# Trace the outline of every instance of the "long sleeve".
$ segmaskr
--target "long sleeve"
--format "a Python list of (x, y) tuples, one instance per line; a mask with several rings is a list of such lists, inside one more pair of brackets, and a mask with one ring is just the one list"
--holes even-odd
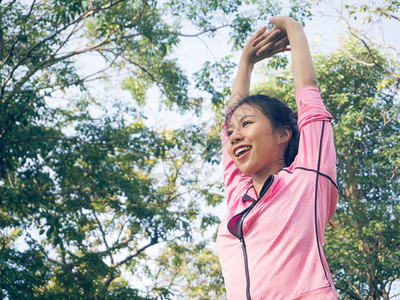
[(330, 113), (326, 110), (318, 88), (314, 86), (309, 86), (298, 90), (295, 96), (298, 109), (298, 125), (300, 133), (299, 151), (292, 168), (302, 167), (317, 171), (329, 177), (336, 183), (336, 156), (331, 123), (332, 117)]
[[(275, 174), (266, 192), (257, 201), (250, 201), (254, 192), (249, 183), (251, 179), (240, 172), (226, 151), (225, 146), (229, 141), (225, 131), (222, 138), (223, 150), (224, 177), (228, 202), (227, 212), (221, 222), (218, 233), (217, 248), (225, 281), (228, 299), (237, 300), (246, 299), (246, 289), (250, 288), (251, 299), (338, 299), (323, 251), (323, 244), (325, 227), (335, 211), (338, 196), (336, 180), (335, 153), (331, 123), (331, 115), (326, 111), (318, 88), (311, 86), (297, 90), (296, 99), (298, 105), (300, 137), (299, 151), (292, 165)], [(240, 225), (241, 239), (229, 229), (238, 224)], [(244, 192), (248, 197), (241, 197)]]
[(226, 124), (223, 125), (222, 132), (222, 147), (223, 169), (223, 173), (225, 188), (225, 192), (228, 203), (228, 206), (233, 204), (229, 202), (233, 199), (237, 199), (237, 195), (247, 189), (252, 176), (243, 174), (236, 166), (232, 159), (229, 155), (226, 149), (226, 143), (229, 143), (229, 138), (226, 131)]
[(321, 189), (327, 191), (326, 202), (320, 202), (321, 208), (320, 212), (324, 211), (324, 218), (327, 223), (335, 211), (338, 198), (337, 193), (337, 182), (336, 159), (332, 127), (331, 123), (332, 117), (325, 107), (318, 88), (314, 86), (308, 86), (298, 90), (295, 95), (298, 108), (298, 124), (300, 132), (300, 138), (298, 155), (293, 163), (287, 170), (293, 171), (297, 169), (303, 169), (318, 174), (317, 178), (322, 177), (329, 180), (319, 180), (320, 184), (324, 183), (325, 187)]

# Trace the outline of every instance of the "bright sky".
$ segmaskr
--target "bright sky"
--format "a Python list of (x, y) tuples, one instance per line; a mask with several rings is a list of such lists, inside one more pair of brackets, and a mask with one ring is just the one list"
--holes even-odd
[[(337, 1), (331, 0), (326, 2), (329, 4), (324, 4), (319, 7), (314, 8), (317, 16), (306, 23), (305, 30), (307, 36), (313, 53), (334, 51), (340, 46), (340, 39), (346, 31), (346, 28), (342, 22), (333, 17), (338, 14), (334, 7), (339, 7), (344, 3)], [(215, 38), (211, 40), (203, 37), (201, 39), (191, 38), (183, 39), (177, 53), (182, 66), (191, 74), (200, 69), (203, 63), (208, 60), (215, 61), (217, 58), (232, 54), (230, 48), (227, 47), (227, 36), (222, 32), (217, 34)], [(398, 38), (398, 29), (399, 22), (394, 20), (390, 21), (386, 21), (381, 24), (376, 23), (370, 27), (363, 27), (368, 30), (369, 34), (373, 34), (378, 39), (383, 38), (386, 45), (392, 44), (396, 49), (400, 49), (400, 42)], [(179, 127), (179, 123), (175, 121), (180, 119), (182, 123), (189, 122), (191, 117), (177, 117), (171, 113), (172, 119), (167, 118), (165, 122), (172, 126), (172, 122), (167, 120), (173, 120), (174, 125)], [(393, 286), (391, 296), (400, 294), (400, 284), (398, 280)], [(222, 204), (218, 209), (213, 211), (222, 219), (225, 209), (225, 204)], [(238, 63), (240, 56), (240, 52), (234, 53), (235, 62)], [(347, 4), (364, 2), (366, 1), (346, 1)], [(153, 112), (160, 117), (155, 108), (152, 108)], [(375, 6), (380, 2), (384, 1), (375, 1)], [(222, 177), (222, 169), (219, 171)], [(257, 74), (257, 69), (253, 72)], [(352, 24), (356, 24), (353, 20)], [(392, 299), (400, 299), (395, 297)]]
[[(228, 35), (223, 31), (218, 31), (214, 39), (210, 39), (203, 36), (199, 38), (182, 38), (182, 42), (177, 50), (176, 55), (179, 59), (179, 63), (186, 71), (188, 76), (199, 70), (205, 61), (215, 62), (218, 58), (232, 54), (237, 64), (240, 56), (240, 52), (232, 53), (230, 47), (227, 46)], [(317, 16), (313, 20), (306, 23), (305, 30), (313, 53), (321, 51), (331, 51), (337, 49), (339, 45), (338, 39), (345, 31), (344, 25), (339, 21), (337, 22), (333, 15), (338, 15), (331, 6), (340, 7), (343, 1), (331, 0), (314, 9)], [(147, 123), (156, 127), (180, 128), (185, 124), (193, 121), (193, 117), (190, 113), (183, 116), (171, 112), (167, 113), (158, 111), (158, 105), (160, 96), (156, 89), (153, 89), (148, 93), (150, 105), (146, 106), (145, 112), (148, 117)], [(383, 28), (376, 26), (374, 30), (378, 30), (383, 29), (385, 39), (387, 43), (391, 43), (400, 50), (400, 43), (396, 35), (398, 31), (398, 23), (392, 22), (386, 22)], [(130, 99), (128, 92), (116, 91), (113, 83), (110, 83), (111, 89), (105, 92), (118, 93), (127, 93), (127, 99)], [(225, 208), (224, 203), (217, 211), (218, 216), (222, 218)], [(346, 1), (347, 4), (364, 2), (366, 1)], [(193, 31), (184, 28), (182, 33), (193, 33)], [(103, 90), (97, 92), (102, 96)], [(219, 173), (222, 177), (222, 170), (218, 170)], [(256, 68), (254, 73), (258, 73)]]
[[(235, 63), (238, 63), (240, 56), (240, 52), (232, 52), (228, 44), (229, 38), (227, 32), (223, 30), (219, 30), (214, 38), (208, 38), (204, 36), (197, 38), (182, 38), (181, 42), (174, 57), (178, 58), (180, 64), (189, 76), (200, 69), (205, 61), (215, 62), (220, 58), (229, 55), (233, 55)], [(329, 0), (318, 6), (313, 6), (315, 17), (306, 23), (305, 30), (313, 53), (324, 52), (336, 50), (339, 46), (340, 37), (347, 31), (342, 22), (337, 20), (334, 16), (338, 15), (337, 9), (341, 6), (343, 1), (339, 1)], [(190, 114), (182, 117), (173, 113), (163, 114), (158, 113), (158, 103), (159, 95), (154, 89), (149, 92), (149, 98), (153, 104), (147, 107), (150, 119), (148, 120), (150, 124), (164, 124), (169, 127), (177, 128), (184, 124), (193, 120)], [(386, 22), (385, 27), (381, 28), (376, 23), (370, 30), (370, 32), (375, 31), (377, 38), (384, 36), (387, 43), (391, 43), (400, 49), (400, 43), (397, 37), (397, 30), (394, 30), (398, 23), (393, 22)], [(183, 28), (182, 32), (188, 34), (196, 33), (197, 31), (190, 28)], [(256, 66), (254, 73), (252, 83), (257, 82), (257, 68), (261, 63)], [(346, 4), (366, 2), (364, 0), (352, 1), (346, 1)], [(266, 24), (260, 23), (260, 27)], [(232, 76), (232, 83), (234, 78)]]

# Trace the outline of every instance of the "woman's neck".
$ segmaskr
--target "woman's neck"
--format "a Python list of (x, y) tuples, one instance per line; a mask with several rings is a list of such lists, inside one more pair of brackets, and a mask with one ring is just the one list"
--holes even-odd
[(256, 173), (252, 175), (253, 183), (253, 185), (256, 191), (257, 195), (258, 198), (259, 196), (262, 188), (266, 180), (271, 174), (276, 175), (285, 167), (284, 161), (278, 161), (277, 163)]

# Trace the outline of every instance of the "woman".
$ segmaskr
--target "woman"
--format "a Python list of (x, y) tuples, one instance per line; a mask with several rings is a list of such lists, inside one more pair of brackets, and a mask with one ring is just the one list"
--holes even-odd
[[(223, 140), (224, 178), (227, 200), (227, 212), (220, 225), (217, 241), (218, 252), (225, 281), (228, 299), (286, 299), (338, 299), (323, 252), (324, 230), (335, 210), (338, 196), (336, 181), (335, 152), (331, 124), (331, 115), (326, 111), (316, 84), (316, 76), (307, 40), (301, 24), (289, 17), (274, 17), (269, 21), (275, 26), (268, 32), (264, 26), (252, 37), (243, 50), (224, 127)], [(276, 53), (286, 51), (290, 43), (295, 93), (299, 116), (296, 127), (296, 117), (288, 107), (280, 101), (266, 96), (248, 96), (252, 71), (255, 63)]]

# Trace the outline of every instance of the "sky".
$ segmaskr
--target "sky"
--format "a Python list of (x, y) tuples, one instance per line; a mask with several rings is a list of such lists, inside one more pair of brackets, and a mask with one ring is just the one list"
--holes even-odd
[[(337, 19), (338, 11), (343, 1), (328, 0), (317, 6), (313, 6), (313, 16), (312, 20), (306, 22), (304, 29), (309, 41), (310, 47), (313, 54), (333, 51), (340, 47), (340, 41), (347, 30), (343, 22)], [(240, 57), (240, 51), (232, 52), (228, 42), (229, 38), (227, 32), (223, 30), (218, 30), (214, 38), (208, 38), (204, 35), (197, 38), (182, 38), (181, 42), (177, 48), (174, 56), (178, 59), (179, 63), (189, 76), (195, 72), (201, 69), (204, 62), (209, 61), (214, 62), (223, 57), (229, 55), (233, 55), (234, 61), (238, 64)], [(171, 113), (159, 112), (159, 104), (158, 99), (161, 97), (155, 89), (151, 89), (148, 94), (150, 104), (146, 108), (149, 119), (147, 123), (166, 127), (179, 128), (183, 124), (193, 120), (193, 116), (189, 114), (181, 116), (172, 112)], [(384, 28), (380, 28), (379, 24), (375, 24), (371, 27), (366, 25), (362, 29), (374, 34), (377, 39), (383, 36), (386, 40), (386, 44), (392, 44), (400, 50), (400, 42), (397, 36), (397, 23), (393, 21), (384, 23)], [(263, 62), (256, 64), (253, 74), (252, 84), (257, 83), (259, 72)], [(181, 32), (193, 34), (197, 31), (190, 28), (183, 28)], [(366, 2), (363, 0), (347, 0), (346, 4)], [(376, 5), (384, 1), (375, 1)], [(352, 24), (360, 23), (359, 19)], [(287, 55), (290, 59), (290, 53), (280, 55)], [(259, 26), (266, 25), (260, 22)], [(195, 91), (197, 97), (199, 92)], [(232, 84), (234, 79), (232, 76)]]
[[(175, 50), (173, 57), (178, 59), (179, 64), (189, 77), (189, 80), (193, 83), (194, 81), (191, 75), (202, 68), (205, 61), (211, 61), (212, 63), (225, 56), (232, 55), (234, 62), (238, 63), (240, 58), (240, 51), (233, 52), (228, 43), (229, 37), (226, 30), (218, 30), (214, 38), (209, 38), (202, 35), (197, 38), (190, 37), (182, 37), (180, 43)], [(338, 8), (341, 6), (343, 1), (333, 0), (328, 0), (317, 6), (313, 6), (313, 19), (306, 22), (304, 29), (308, 38), (312, 53), (327, 52), (333, 51), (339, 47), (341, 38), (346, 31), (346, 29), (342, 22), (337, 20)], [(159, 128), (171, 128), (175, 129), (180, 128), (185, 124), (192, 122), (197, 119), (191, 114), (180, 115), (177, 113), (171, 112), (159, 111), (160, 104), (159, 99), (161, 98), (160, 94), (156, 88), (151, 88), (148, 92), (148, 104), (144, 108), (144, 112), (147, 116), (146, 125), (153, 126)], [(389, 22), (384, 30), (384, 35), (388, 42), (393, 44), (400, 50), (400, 42), (396, 35), (397, 31), (394, 26), (399, 25), (393, 22)], [(94, 57), (87, 57), (86, 62), (82, 63), (82, 69), (87, 71), (97, 67), (98, 62), (98, 58)], [(109, 82), (110, 87), (98, 89), (99, 98), (104, 97), (104, 93), (115, 93), (116, 84)], [(257, 82), (263, 62), (256, 64), (253, 74), (252, 85)], [(182, 33), (190, 34), (197, 33), (196, 29), (184, 27)], [(130, 99), (130, 93), (121, 89), (117, 93), (127, 96), (120, 98)], [(201, 96), (208, 97), (209, 95), (200, 93), (196, 90), (192, 89), (194, 96)], [(347, 0), (346, 4), (366, 2), (364, 0)], [(378, 37), (384, 36), (379, 32), (375, 35)], [(380, 27), (375, 24), (373, 28), (375, 30)], [(290, 59), (290, 53), (279, 55), (287, 55)], [(266, 24), (260, 22), (259, 27)], [(374, 3), (383, 2), (382, 0)], [(232, 84), (234, 79), (232, 75)], [(209, 118), (212, 118), (211, 113)]]
[[(176, 51), (176, 57), (179, 58), (179, 62), (189, 76), (200, 69), (205, 61), (209, 61), (213, 62), (226, 55), (233, 55), (236, 63), (238, 63), (240, 56), (240, 52), (232, 52), (227, 43), (228, 38), (227, 33), (222, 30), (218, 32), (215, 37), (211, 39), (203, 36), (196, 38), (182, 38), (182, 41)], [(339, 47), (341, 38), (346, 31), (346, 29), (342, 22), (333, 16), (338, 14), (334, 7), (340, 7), (343, 1), (331, 0), (320, 6), (314, 8), (314, 16), (312, 20), (306, 22), (305, 31), (309, 41), (312, 53), (333, 51)], [(148, 117), (147, 124), (155, 127), (180, 128), (185, 124), (193, 121), (193, 117), (190, 113), (182, 116), (172, 112), (167, 113), (158, 111), (160, 96), (156, 89), (151, 89), (148, 94), (150, 104), (145, 107), (145, 112)], [(397, 37), (398, 29), (396, 22), (388, 22), (383, 25), (384, 36), (388, 44), (392, 44), (400, 50), (400, 43)], [(221, 219), (225, 210), (225, 204), (221, 204), (216, 212)], [(377, 37), (381, 35), (380, 26), (376, 26), (369, 31), (375, 32)], [(183, 33), (192, 33), (189, 28), (183, 28)], [(219, 166), (216, 173), (222, 177), (222, 170)], [(130, 98), (127, 91), (119, 91), (122, 93), (127, 93), (127, 98)], [(346, 1), (346, 3), (356, 2), (358, 3), (363, 1)], [(254, 73), (256, 78), (258, 71), (257, 66)], [(254, 79), (252, 83), (256, 83), (257, 78)], [(260, 23), (260, 27), (265, 24)], [(375, 3), (382, 2), (377, 0)]]
[[(338, 16), (338, 9), (342, 4), (343, 1), (336, 1), (330, 0), (318, 6), (313, 6), (313, 16), (312, 20), (306, 22), (304, 29), (309, 41), (312, 54), (334, 51), (340, 47), (340, 42), (346, 32), (346, 28), (343, 23), (334, 16)], [(208, 38), (204, 36), (197, 38), (183, 38), (176, 50), (175, 56), (178, 60), (180, 64), (189, 76), (200, 69), (205, 61), (216, 62), (219, 58), (229, 55), (233, 55), (235, 63), (238, 63), (240, 58), (240, 51), (232, 52), (227, 42), (229, 38), (226, 31), (222, 30), (217, 32), (214, 38)], [(147, 125), (164, 128), (181, 128), (186, 124), (192, 122), (197, 119), (189, 113), (182, 116), (173, 112), (159, 111), (159, 103), (160, 95), (156, 89), (151, 89), (148, 94), (149, 100), (148, 105), (144, 108), (147, 116)], [(378, 39), (384, 36), (386, 44), (392, 44), (400, 50), (400, 42), (397, 37), (396, 22), (385, 22), (382, 29), (380, 24), (375, 24), (372, 26), (364, 26), (363, 29), (374, 35)], [(252, 84), (256, 84), (257, 82), (262, 63), (256, 64), (253, 74)], [(214, 118), (211, 112), (209, 115), (203, 113), (202, 120), (207, 122), (207, 118)], [(218, 216), (222, 218), (224, 211), (224, 204), (217, 211)], [(196, 33), (190, 28), (183, 28), (182, 33)], [(361, 0), (359, 1), (346, 1), (347, 4), (365, 2)], [(216, 173), (222, 175), (222, 169), (220, 165)], [(290, 52), (281, 55), (287, 55), (290, 59)], [(266, 24), (260, 23), (260, 27)], [(352, 23), (359, 23), (359, 20)], [(232, 76), (232, 84), (234, 79)]]
[[(334, 17), (339, 12), (335, 9), (340, 6), (343, 1), (334, 1), (332, 0), (318, 7), (314, 7), (314, 16), (311, 21), (307, 21), (304, 29), (309, 41), (312, 53), (329, 52), (336, 50), (340, 47), (340, 42), (346, 32), (346, 27), (343, 22)], [(233, 55), (237, 64), (240, 57), (240, 52), (232, 53), (226, 42), (227, 38), (226, 33), (222, 32), (217, 34), (215, 38), (209, 39), (202, 37), (198, 39), (194, 38), (184, 38), (180, 46), (177, 50), (177, 56), (189, 75), (202, 68), (202, 63), (208, 60), (214, 61), (221, 57), (231, 54)], [(393, 45), (396, 49), (400, 49), (400, 42), (398, 38), (398, 31), (400, 23), (394, 20), (361, 27), (378, 40), (383, 38), (386, 45)], [(155, 104), (151, 109), (152, 113), (157, 118), (153, 120), (156, 125), (165, 122), (165, 126), (180, 127), (182, 123), (189, 122), (192, 116), (178, 117), (172, 113), (170, 116), (160, 114), (157, 110), (157, 100)], [(398, 282), (392, 287), (391, 296), (400, 294), (400, 283)], [(225, 209), (225, 202), (214, 211), (222, 219)], [(365, 1), (346, 1), (347, 5), (355, 2), (359, 3)], [(253, 74), (258, 74), (257, 65)], [(222, 169), (220, 166), (218, 172), (222, 175)], [(157, 93), (153, 91), (153, 96), (157, 98)], [(375, 6), (379, 3), (384, 1), (375, 1)], [(391, 298), (392, 299), (400, 299), (400, 296)], [(360, 22), (357, 19), (353, 24)], [(181, 120), (181, 124), (175, 120)], [(257, 79), (251, 83), (256, 83)]]

